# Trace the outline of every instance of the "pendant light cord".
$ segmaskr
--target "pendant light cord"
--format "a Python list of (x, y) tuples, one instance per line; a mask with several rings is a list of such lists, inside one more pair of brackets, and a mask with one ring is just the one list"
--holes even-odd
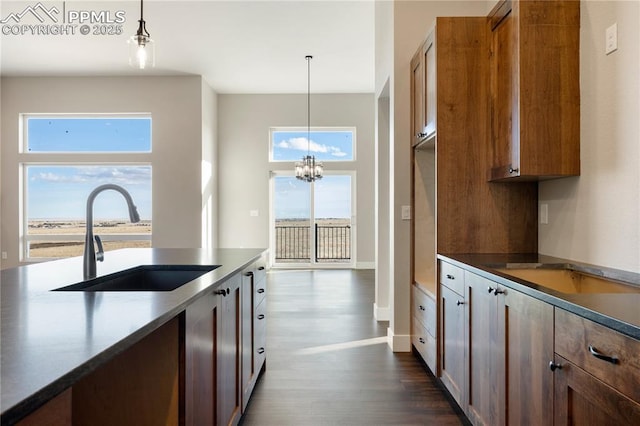
[(313, 57), (310, 55), (306, 56), (306, 57), (308, 64), (308, 83), (307, 104), (307, 111), (308, 133), (307, 138), (308, 142), (308, 156), (310, 156), (310, 61)]

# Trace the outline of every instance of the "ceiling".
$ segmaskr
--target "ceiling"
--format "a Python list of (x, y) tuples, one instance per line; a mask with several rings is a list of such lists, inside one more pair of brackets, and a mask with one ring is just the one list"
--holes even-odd
[[(128, 67), (128, 49), (126, 40), (137, 31), (140, 3), (136, 1), (42, 1), (42, 7), (36, 10), (43, 23), (27, 8), (37, 8), (38, 0), (17, 2), (2, 0), (0, 4), (0, 20), (4, 20), (0, 42), (2, 76), (113, 76), (136, 75), (201, 75), (219, 93), (305, 93), (307, 89), (307, 63), (304, 56), (311, 54), (311, 92), (316, 93), (374, 93), (374, 2), (370, 0), (342, 1), (333, 0), (261, 1), (206, 1), (144, 0), (144, 17), (149, 32), (156, 45), (156, 66), (152, 69), (138, 70)], [(85, 21), (92, 32), (87, 35), (80, 34), (81, 22), (71, 20), (70, 12), (92, 11), (104, 20), (115, 20), (118, 11), (125, 11), (123, 24), (98, 24)], [(75, 33), (64, 35), (32, 35), (30, 25), (39, 24), (49, 29), (63, 25), (62, 16), (66, 25), (75, 25)], [(95, 35), (94, 30), (123, 30), (121, 35)], [(26, 31), (26, 34), (5, 34), (12, 31)], [(44, 15), (45, 8), (57, 21)]]

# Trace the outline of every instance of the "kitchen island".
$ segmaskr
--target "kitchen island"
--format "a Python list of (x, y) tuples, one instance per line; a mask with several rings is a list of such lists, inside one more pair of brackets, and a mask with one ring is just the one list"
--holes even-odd
[[(175, 355), (178, 374), (181, 382), (176, 389), (181, 389), (176, 408), (181, 419), (190, 416), (185, 411), (183, 380), (189, 361), (185, 355), (185, 312), (195, 303), (213, 295), (220, 285), (237, 277), (240, 283), (240, 275), (253, 276), (253, 272), (244, 272), (264, 255), (263, 249), (220, 249), (209, 252), (198, 249), (126, 249), (106, 253), (104, 262), (98, 264), (98, 278), (143, 265), (221, 265), (173, 291), (115, 291), (109, 292), (51, 291), (83, 281), (82, 257), (73, 258), (19, 267), (1, 271), (0, 279), (1, 303), (1, 424), (13, 424), (73, 386), (169, 323), (174, 323), (179, 332), (175, 336), (180, 346)], [(217, 342), (209, 342), (214, 349)]]

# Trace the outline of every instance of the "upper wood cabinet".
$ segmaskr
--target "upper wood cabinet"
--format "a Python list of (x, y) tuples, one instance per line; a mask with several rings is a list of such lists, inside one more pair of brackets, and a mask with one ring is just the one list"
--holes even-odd
[(495, 181), (511, 179), (524, 180), (539, 180), (580, 174), (580, 108), (579, 61), (580, 2), (575, 0), (533, 1), (521, 1), (503, 0), (488, 14), (491, 33), (490, 74), (491, 111), (490, 122), (491, 148), (492, 152), (489, 179)]
[(436, 128), (436, 68), (435, 43), (434, 32), (431, 32), (422, 45), (415, 54), (411, 62), (411, 95), (412, 113), (411, 117), (412, 123), (411, 127), (412, 131), (412, 145), (414, 146), (426, 139), (430, 139), (435, 134)]

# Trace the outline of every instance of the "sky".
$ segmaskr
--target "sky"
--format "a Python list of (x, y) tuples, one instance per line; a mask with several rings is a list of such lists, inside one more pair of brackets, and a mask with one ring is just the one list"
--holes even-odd
[[(43, 165), (27, 164), (25, 174), (27, 185), (27, 211), (28, 219), (71, 219), (80, 220), (86, 218), (86, 200), (92, 190), (102, 184), (111, 183), (124, 187), (131, 195), (143, 220), (151, 220), (151, 166), (105, 165)], [(150, 117), (128, 118), (85, 118), (29, 117), (26, 126), (27, 134), (25, 151), (30, 153), (43, 152), (149, 152), (151, 148), (151, 121)], [(124, 198), (117, 191), (106, 191), (98, 195), (94, 203), (94, 219), (128, 219), (128, 211)]]
[[(351, 218), (351, 175), (325, 175), (322, 179), (314, 183), (314, 194), (315, 218)], [(275, 198), (274, 203), (276, 219), (306, 219), (310, 217), (310, 201), (311, 185), (305, 181), (299, 180), (293, 176), (275, 176)]]
[[(107, 183), (117, 184), (129, 191), (143, 220), (150, 220), (152, 211), (152, 166), (110, 165), (59, 165), (27, 164), (25, 174), (27, 185), (27, 216), (29, 220), (83, 220), (86, 216), (86, 200), (91, 191), (100, 185)], [(30, 116), (27, 120), (24, 152), (37, 153), (61, 152), (65, 153), (150, 152), (152, 148), (151, 118), (147, 116), (111, 118), (86, 117), (82, 118)], [(307, 131), (273, 130), (273, 160), (278, 161), (296, 161), (307, 154), (307, 150), (320, 161), (353, 161), (354, 134), (351, 130), (315, 131), (310, 132), (311, 142), (308, 149)], [(351, 218), (351, 177), (347, 175), (328, 175), (314, 184), (315, 218)], [(310, 214), (310, 184), (291, 177), (275, 177), (275, 218), (308, 218)], [(104, 191), (94, 201), (94, 219), (128, 219), (128, 211), (123, 197), (115, 191)]]
[[(317, 160), (326, 161), (347, 161), (354, 160), (353, 155), (353, 131), (347, 130), (325, 131), (316, 131), (312, 130), (309, 134), (305, 131), (296, 131), (272, 129), (273, 161), (298, 161), (308, 153), (316, 157)], [(310, 143), (306, 142), (310, 139)]]

